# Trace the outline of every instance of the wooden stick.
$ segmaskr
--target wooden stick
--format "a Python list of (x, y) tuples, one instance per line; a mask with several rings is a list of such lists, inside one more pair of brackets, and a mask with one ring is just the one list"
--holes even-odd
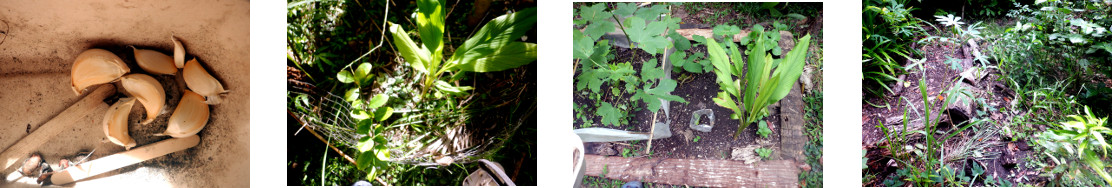
[(659, 183), (674, 185), (683, 185), (701, 187), (798, 187), (798, 178), (799, 170), (793, 161), (787, 160), (764, 161), (752, 164), (746, 164), (740, 161), (724, 160), (656, 158), (652, 159), (639, 158), (608, 157), (596, 155), (585, 155), (585, 174), (591, 176), (603, 176), (607, 178), (629, 181), (639, 181)]
[(61, 132), (65, 130), (69, 130), (77, 124), (86, 125), (94, 122), (80, 123), (77, 121), (91, 114), (100, 114), (102, 117), (104, 112), (109, 106), (102, 101), (109, 96), (117, 92), (116, 87), (111, 84), (104, 84), (97, 87), (80, 100), (71, 105), (63, 111), (12, 145), (5, 149), (3, 153), (0, 153), (0, 161), (4, 162), (0, 167), (3, 171), (1, 173), (5, 174), (13, 172), (18, 165), (13, 165), (22, 161), (41, 146)]
[(111, 171), (158, 157), (171, 153), (191, 148), (199, 144), (200, 140), (199, 136), (194, 135), (189, 137), (179, 138), (172, 138), (144, 146), (119, 153), (107, 156), (73, 166), (54, 173), (50, 178), (52, 183), (58, 185), (63, 185)]

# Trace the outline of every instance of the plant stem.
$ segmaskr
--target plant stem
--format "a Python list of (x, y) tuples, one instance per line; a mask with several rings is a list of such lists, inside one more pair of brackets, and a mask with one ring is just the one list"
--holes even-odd
[(646, 155), (650, 155), (651, 153), (651, 144), (652, 142), (655, 129), (655, 125), (657, 114), (658, 113), (654, 111), (652, 120), (650, 123), (650, 132), (649, 139), (647, 143)]

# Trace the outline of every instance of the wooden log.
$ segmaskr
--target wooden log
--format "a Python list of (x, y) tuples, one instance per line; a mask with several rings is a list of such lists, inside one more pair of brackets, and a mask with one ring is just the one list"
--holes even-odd
[(678, 185), (683, 185), (701, 187), (798, 187), (798, 176), (799, 170), (793, 161), (785, 160), (764, 161), (752, 164), (745, 164), (741, 161), (723, 160), (687, 159), (653, 158), (655, 159), (639, 158), (608, 157), (596, 155), (585, 155), (585, 161), (586, 175), (616, 179), (627, 181), (638, 181)]
[(793, 160), (800, 162), (804, 162), (805, 158), (804, 153), (804, 145), (808, 139), (802, 133), (805, 123), (803, 117), (803, 104), (801, 86), (797, 83), (795, 83), (787, 96), (781, 100), (780, 113), (780, 135), (781, 137), (780, 150), (784, 159)]
[(77, 124), (86, 125), (92, 124), (97, 122), (92, 122), (78, 123), (77, 121), (88, 115), (98, 115), (102, 116), (109, 106), (103, 100), (107, 97), (117, 92), (116, 87), (111, 84), (102, 84), (90, 92), (84, 97), (76, 102), (29, 134), (4, 150), (0, 155), (0, 161), (4, 162), (0, 167), (3, 171), (1, 173), (5, 174), (13, 172), (18, 166), (13, 164), (21, 162), (33, 152), (48, 141), (64, 130), (68, 130)]

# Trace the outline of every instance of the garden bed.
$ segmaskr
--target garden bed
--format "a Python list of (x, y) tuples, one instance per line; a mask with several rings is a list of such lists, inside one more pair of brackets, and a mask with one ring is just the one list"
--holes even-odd
[[(799, 22), (789, 31), (796, 36), (781, 37), (781, 46), (785, 52), (792, 50), (793, 42), (783, 43), (810, 33), (812, 38), (806, 65), (811, 71), (803, 72), (807, 78), (793, 84), (791, 95), (768, 107), (769, 115), (761, 120), (766, 122), (771, 132), (766, 139), (757, 134), (759, 126), (755, 123), (744, 130), (735, 139), (734, 135), (740, 121), (728, 117), (734, 112), (711, 101), (721, 91), (714, 72), (695, 73), (682, 70), (673, 72), (671, 65), (663, 65), (665, 69), (678, 84), (670, 94), (683, 98), (688, 103), (670, 102), (667, 116), (662, 108), (656, 115), (656, 122), (668, 123), (672, 136), (667, 138), (652, 140), (651, 152), (646, 152), (648, 141), (594, 142), (585, 143), (585, 153), (596, 162), (608, 163), (626, 161), (614, 157), (625, 157), (634, 163), (662, 160), (672, 163), (690, 163), (723, 165), (742, 164), (766, 164), (753, 150), (759, 148), (771, 149), (772, 153), (764, 159), (773, 161), (788, 160), (792, 169), (801, 168), (805, 171), (810, 170), (803, 157), (802, 146), (810, 138), (802, 136), (803, 122), (802, 112), (806, 112), (803, 97), (812, 97), (821, 91), (821, 72), (812, 70), (821, 68), (821, 54), (822, 38), (814, 36), (821, 33), (821, 9), (814, 18), (810, 14), (806, 20), (784, 19)], [(710, 16), (731, 10), (736, 5), (732, 3), (686, 3), (671, 5), (671, 15), (682, 21), (682, 27), (710, 30), (716, 24), (741, 24), (745, 34), (755, 23), (771, 29), (774, 18), (767, 17), (767, 13), (735, 13)], [(613, 125), (602, 124), (603, 117), (594, 113), (597, 102), (588, 94), (591, 90), (575, 91), (572, 99), (576, 105), (574, 128), (595, 127), (649, 133), (655, 114), (642, 103), (635, 103), (641, 106), (626, 106), (628, 123)], [(639, 75), (643, 67), (651, 59), (662, 59), (666, 57), (662, 54), (652, 55), (642, 50), (616, 46), (611, 46), (608, 61), (612, 64), (629, 62)], [(711, 179), (704, 180), (657, 176), (655, 171), (653, 177), (644, 176), (642, 181), (653, 182), (658, 186), (669, 184), (679, 185), (714, 186)], [(714, 113), (714, 122), (708, 122), (707, 117), (701, 117), (701, 124), (711, 124), (714, 128), (709, 132), (697, 131), (689, 127), (694, 111), (708, 109)], [(627, 103), (634, 94), (625, 92), (615, 96), (611, 91), (613, 81), (600, 85), (604, 92), (599, 95), (598, 100), (614, 103)], [(629, 181), (640, 180), (637, 176), (627, 177), (630, 173), (614, 172), (616, 166), (611, 166), (609, 176), (606, 170), (601, 171), (602, 177)], [(600, 179), (588, 178), (582, 183), (589, 187), (599, 186), (606, 187), (615, 185)], [(699, 45), (683, 51), (689, 54), (701, 53), (707, 55), (707, 46)], [(588, 161), (588, 174), (599, 175), (601, 167)], [(747, 185), (767, 185), (772, 182), (745, 181)], [(579, 77), (581, 73), (578, 69), (583, 68), (585, 62), (578, 62), (575, 77)], [(782, 147), (795, 147), (791, 151), (797, 154), (784, 154)], [(793, 123), (784, 124), (788, 114), (792, 114)], [(576, 10), (593, 5), (576, 3)], [(803, 88), (816, 83), (820, 86)], [(794, 172), (789, 179), (796, 180)], [(592, 109), (585, 113), (579, 109)], [(791, 183), (808, 184), (801, 181)]]

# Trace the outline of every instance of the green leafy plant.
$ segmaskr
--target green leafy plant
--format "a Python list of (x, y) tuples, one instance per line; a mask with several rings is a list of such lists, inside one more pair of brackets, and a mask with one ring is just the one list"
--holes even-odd
[(926, 22), (910, 14), (917, 8), (905, 7), (907, 0), (863, 0), (862, 35), (863, 44), (862, 53), (862, 69), (864, 84), (862, 89), (878, 96), (885, 91), (891, 92), (893, 90), (886, 84), (895, 81), (900, 81), (897, 77), (907, 73), (900, 58), (909, 59), (920, 53), (910, 46), (918, 37), (928, 35), (921, 25)]
[(754, 150), (761, 158), (767, 160), (772, 152), (772, 150), (771, 149), (763, 148), (758, 148)]
[[(732, 119), (739, 119), (739, 127), (734, 135), (735, 140), (746, 127), (767, 115), (767, 106), (778, 101), (787, 95), (801, 74), (807, 50), (810, 43), (810, 35), (806, 35), (798, 41), (794, 48), (781, 59), (774, 59), (770, 51), (778, 48), (779, 32), (764, 32), (762, 27), (758, 25), (753, 27), (749, 35), (741, 40), (743, 45), (747, 45), (748, 63), (741, 62), (741, 53), (733, 42), (725, 42), (730, 51), (729, 55), (714, 39), (706, 39), (709, 54), (721, 91), (713, 101), (720, 106), (733, 110)], [(745, 83), (745, 90), (742, 94), (742, 83)], [(749, 71), (743, 75), (743, 70)]]
[(1060, 158), (1056, 160), (1062, 165), (1071, 166), (1067, 160), (1076, 160), (1088, 166), (1091, 170), (1095, 172), (1108, 184), (1112, 184), (1112, 178), (1105, 170), (1105, 165), (1102, 158), (1107, 156), (1107, 151), (1111, 146), (1105, 141), (1104, 136), (1112, 133), (1112, 129), (1106, 128), (1107, 117), (1098, 118), (1093, 115), (1089, 107), (1085, 106), (1085, 116), (1075, 115), (1068, 116), (1068, 121), (1061, 122), (1055, 128), (1039, 134), (1036, 142)]
[(696, 136), (693, 140), (693, 142), (697, 142), (702, 138), (700, 136)]
[[(1112, 7), (1101, 1), (1072, 1), (1053, 0), (1049, 1), (1036, 1), (1033, 5), (1015, 4), (1015, 9), (1010, 10), (1006, 15), (1017, 22), (1011, 27), (1003, 28), (999, 35), (992, 37), (996, 39), (990, 47), (989, 54), (999, 59), (999, 67), (1006, 76), (1020, 85), (1035, 85), (1030, 88), (1040, 88), (1049, 86), (1058, 81), (1066, 81), (1071, 84), (1064, 89), (1073, 92), (1080, 90), (1083, 85), (1099, 73), (1105, 75), (1112, 75), (1112, 66), (1108, 66), (1112, 60), (1112, 32), (1104, 28), (1112, 27), (1112, 17), (1107, 16), (1108, 12), (1112, 11)], [(1102, 103), (1082, 103), (1095, 107)]]
[[(701, 64), (694, 62), (702, 55), (688, 56), (682, 52), (692, 46), (688, 40), (673, 40), (682, 37), (675, 33), (679, 19), (661, 15), (668, 12), (667, 6), (657, 5), (641, 8), (632, 3), (617, 3), (614, 10), (608, 11), (605, 3), (597, 3), (589, 6), (581, 6), (577, 12), (578, 18), (575, 22), (577, 28), (573, 32), (573, 56), (576, 60), (576, 69), (578, 73), (575, 77), (576, 91), (591, 91), (583, 93), (596, 103), (595, 114), (602, 117), (601, 123), (608, 125), (621, 125), (627, 123), (628, 113), (640, 108), (639, 104), (644, 102), (646, 110), (659, 111), (664, 101), (673, 101), (686, 103), (686, 99), (670, 94), (678, 84), (674, 79), (664, 79), (666, 71), (686, 67), (692, 70), (701, 70), (705, 69)], [(627, 42), (629, 48), (641, 50), (653, 55), (664, 54), (671, 48), (677, 49), (669, 59), (682, 63), (675, 67), (664, 67), (656, 58), (643, 62), (639, 71), (635, 71), (631, 62), (617, 63), (610, 63), (610, 50), (612, 42), (622, 47)], [(618, 30), (625, 34), (625, 38), (613, 38), (601, 40), (603, 36)], [(605, 84), (609, 85), (608, 91), (601, 87)], [(601, 101), (606, 97), (611, 101)]]
[(768, 127), (766, 121), (759, 121), (758, 132), (757, 130), (758, 135), (759, 135), (764, 138), (768, 138), (768, 137), (772, 132)]
[[(641, 100), (646, 104), (648, 109), (654, 112), (658, 111), (661, 107), (663, 100), (687, 103), (687, 101), (681, 97), (669, 94), (674, 90), (678, 83), (672, 79), (664, 79), (664, 71), (661, 67), (657, 66), (656, 59), (652, 59), (642, 64), (641, 77), (644, 81), (643, 89), (637, 90), (635, 94), (630, 98), (633, 100)], [(659, 83), (653, 88), (653, 83)]]
[(446, 17), (443, 0), (417, 0), (418, 10), (416, 14), (417, 31), (423, 45), (419, 45), (410, 38), (408, 33), (398, 24), (390, 23), (389, 30), (392, 35), (399, 54), (404, 57), (408, 65), (417, 71), (424, 74), (420, 96), (424, 96), (430, 87), (436, 87), (439, 91), (449, 94), (460, 94), (472, 89), (468, 87), (451, 85), (448, 81), (440, 80), (441, 75), (447, 72), (488, 72), (499, 71), (519, 67), (533, 62), (536, 58), (537, 48), (535, 43), (521, 42), (517, 40), (528, 31), (533, 28), (536, 21), (536, 8), (530, 8), (500, 16), (490, 21), (458, 47), (450, 57), (444, 59), (444, 21)]
[(356, 148), (360, 153), (357, 155), (356, 164), (359, 169), (367, 171), (367, 179), (372, 179), (382, 172), (382, 168), (386, 167), (386, 161), (390, 160), (391, 156), (387, 146), (387, 141), (384, 133), (386, 126), (380, 122), (386, 121), (390, 117), (393, 112), (392, 108), (384, 105), (388, 102), (389, 97), (383, 94), (378, 94), (365, 103), (353, 103), (351, 115), (358, 123), (355, 130), (358, 135), (365, 135), (359, 139)]

